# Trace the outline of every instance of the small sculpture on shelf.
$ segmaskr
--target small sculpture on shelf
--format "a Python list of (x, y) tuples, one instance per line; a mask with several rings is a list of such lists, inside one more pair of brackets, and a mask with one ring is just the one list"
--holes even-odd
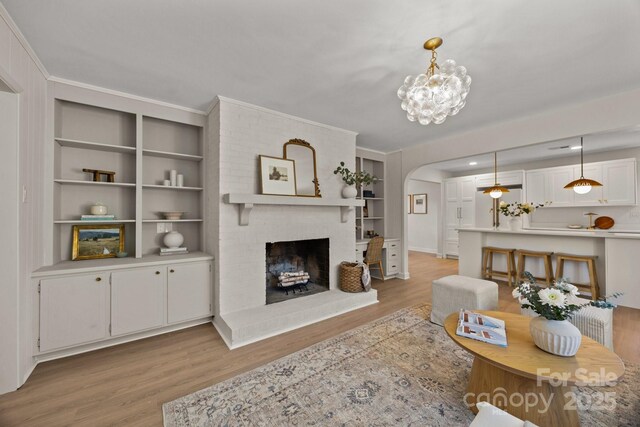
[(184, 175), (182, 174), (178, 174), (176, 170), (173, 169), (169, 171), (169, 179), (164, 179), (163, 181), (163, 185), (165, 186), (178, 187), (183, 187), (184, 185)]
[(90, 214), (82, 214), (80, 220), (83, 221), (96, 221), (101, 222), (108, 221), (112, 221), (116, 219), (115, 215), (111, 214), (108, 214), (108, 207), (100, 202), (95, 202), (89, 209)]
[(112, 183), (115, 182), (115, 173), (117, 172), (103, 170), (82, 168), (83, 172), (90, 173), (92, 174), (92, 182), (102, 182), (102, 176), (106, 177), (106, 182)]
[(168, 231), (163, 238), (163, 242), (166, 247), (164, 248), (160, 248), (160, 255), (168, 255), (187, 254), (189, 250), (185, 247), (180, 247), (184, 242), (184, 236), (177, 231)]

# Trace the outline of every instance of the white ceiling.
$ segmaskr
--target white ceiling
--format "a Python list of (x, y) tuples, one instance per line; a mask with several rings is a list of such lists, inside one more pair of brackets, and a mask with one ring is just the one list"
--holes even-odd
[[(338, 1), (286, 0), (257, 1), (209, 0), (174, 1), (168, 0), (1, 0), (52, 75), (204, 110), (217, 94), (359, 132), (358, 145), (387, 151), (431, 141), (437, 138), (556, 107), (639, 87), (640, 55), (640, 1), (631, 0), (562, 0), (418, 0), (392, 1), (350, 0)], [(428, 55), (421, 46), (429, 36), (443, 36), (444, 44), (439, 50), (440, 59), (452, 58), (467, 67), (473, 81), (465, 109), (441, 125), (422, 126), (407, 121), (395, 93), (406, 75), (425, 71)]]

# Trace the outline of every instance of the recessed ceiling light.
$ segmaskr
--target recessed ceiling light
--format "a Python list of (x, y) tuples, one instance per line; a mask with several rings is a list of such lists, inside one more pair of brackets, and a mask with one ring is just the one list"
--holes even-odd
[(575, 145), (577, 146), (572, 146), (570, 147), (572, 151), (573, 150), (580, 150), (582, 147), (579, 145)]
[(478, 164), (476, 161), (471, 161), (473, 162), (469, 162), (470, 167), (471, 166), (474, 166)]

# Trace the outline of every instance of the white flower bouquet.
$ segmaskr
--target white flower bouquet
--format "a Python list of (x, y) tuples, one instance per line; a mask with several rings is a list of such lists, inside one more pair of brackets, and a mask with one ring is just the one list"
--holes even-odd
[(546, 206), (543, 204), (538, 204), (526, 202), (527, 203), (508, 203), (501, 201), (498, 208), (501, 214), (508, 217), (519, 217), (523, 215), (530, 214), (538, 208)]
[[(596, 301), (588, 301), (582, 302), (578, 300), (579, 291), (577, 287), (569, 282), (564, 278), (556, 280), (551, 287), (545, 288), (535, 285), (535, 280), (529, 272), (524, 273), (527, 280), (522, 282), (512, 293), (513, 297), (519, 300), (522, 308), (530, 309), (539, 315), (549, 320), (557, 320), (561, 321), (570, 319), (574, 313), (586, 306), (595, 306), (601, 308), (615, 308), (615, 305), (607, 301), (606, 297)], [(622, 294), (616, 293), (612, 297), (620, 296)]]

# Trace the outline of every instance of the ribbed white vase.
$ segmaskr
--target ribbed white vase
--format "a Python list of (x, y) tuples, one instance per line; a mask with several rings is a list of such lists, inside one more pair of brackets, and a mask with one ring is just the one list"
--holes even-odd
[(549, 353), (566, 357), (575, 355), (580, 347), (582, 335), (578, 328), (576, 327), (567, 320), (560, 321), (554, 320), (549, 320), (540, 316), (532, 319), (530, 323), (530, 332), (534, 342), (539, 348)]

